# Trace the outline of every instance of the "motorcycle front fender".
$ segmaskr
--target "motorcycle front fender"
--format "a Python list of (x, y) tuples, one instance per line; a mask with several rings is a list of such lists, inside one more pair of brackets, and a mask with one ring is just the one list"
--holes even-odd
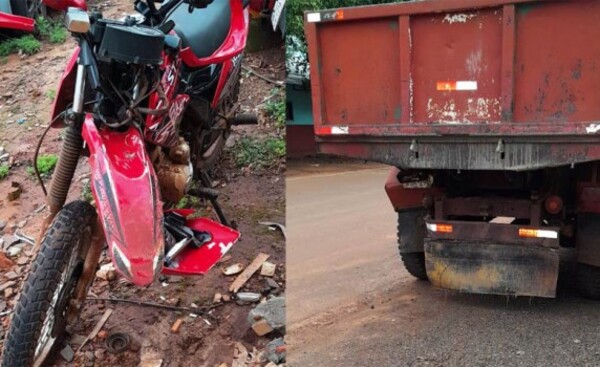
[[(67, 64), (60, 79), (55, 98), (54, 98), (52, 110), (50, 118), (52, 122), (60, 113), (66, 110), (70, 103), (72, 103), (75, 86), (76, 73), (77, 69), (77, 62), (80, 51), (79, 47), (76, 47)], [(56, 128), (64, 128), (64, 123), (63, 119), (57, 119), (52, 126)]]
[(13, 29), (28, 32), (33, 32), (35, 28), (35, 23), (34, 19), (29, 18), (11, 14), (0, 12), (0, 29)]
[(157, 179), (141, 133), (133, 126), (122, 132), (96, 127), (91, 115), (87, 115), (81, 132), (90, 152), (89, 163), (91, 167), (90, 185), (102, 223), (112, 260), (118, 272), (135, 284), (143, 286), (152, 283), (155, 277), (162, 270), (164, 253), (163, 214)]

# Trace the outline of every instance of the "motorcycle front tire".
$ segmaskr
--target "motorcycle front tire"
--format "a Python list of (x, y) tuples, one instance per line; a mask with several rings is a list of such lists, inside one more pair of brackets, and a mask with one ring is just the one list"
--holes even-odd
[(82, 270), (86, 254), (90, 247), (93, 229), (96, 221), (96, 211), (88, 202), (76, 201), (65, 205), (52, 222), (42, 240), (40, 248), (25, 280), (16, 306), (5, 342), (1, 367), (30, 366), (41, 366), (63, 335), (66, 325), (66, 313)]

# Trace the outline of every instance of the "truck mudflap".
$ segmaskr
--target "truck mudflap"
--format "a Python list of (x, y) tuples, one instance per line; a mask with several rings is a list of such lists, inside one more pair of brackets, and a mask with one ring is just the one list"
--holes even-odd
[(521, 296), (530, 296), (552, 298), (556, 297), (556, 290), (559, 268), (559, 259), (558, 250), (551, 248), (472, 242), (445, 240), (425, 239), (425, 248), (426, 271), (430, 281), (436, 287), (470, 293)]
[(519, 296), (529, 296), (555, 298), (559, 267), (558, 229), (553, 227), (535, 228), (509, 224), (500, 224), (485, 222), (440, 221), (426, 220), (428, 235), (424, 242), (426, 269), (430, 282), (437, 287), (471, 293)]

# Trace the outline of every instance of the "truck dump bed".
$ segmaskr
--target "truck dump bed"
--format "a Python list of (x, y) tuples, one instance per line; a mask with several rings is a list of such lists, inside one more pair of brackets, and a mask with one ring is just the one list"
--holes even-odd
[(306, 36), (308, 41), (315, 131), (320, 152), (356, 157), (382, 162), (403, 168), (525, 170), (572, 164), (600, 159), (600, 72), (600, 1), (590, 0), (567, 1), (497, 0), (431, 0), (394, 4), (329, 10), (305, 13)]

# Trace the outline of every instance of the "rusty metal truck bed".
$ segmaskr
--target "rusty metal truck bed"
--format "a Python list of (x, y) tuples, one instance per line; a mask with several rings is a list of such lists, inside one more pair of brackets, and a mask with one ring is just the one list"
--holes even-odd
[(312, 12), (305, 13), (306, 35), (308, 41), (315, 130), (320, 152), (363, 158), (406, 168), (449, 169), (526, 170), (600, 160), (600, 41), (600, 1), (464, 0), (429, 0), (423, 1)]

